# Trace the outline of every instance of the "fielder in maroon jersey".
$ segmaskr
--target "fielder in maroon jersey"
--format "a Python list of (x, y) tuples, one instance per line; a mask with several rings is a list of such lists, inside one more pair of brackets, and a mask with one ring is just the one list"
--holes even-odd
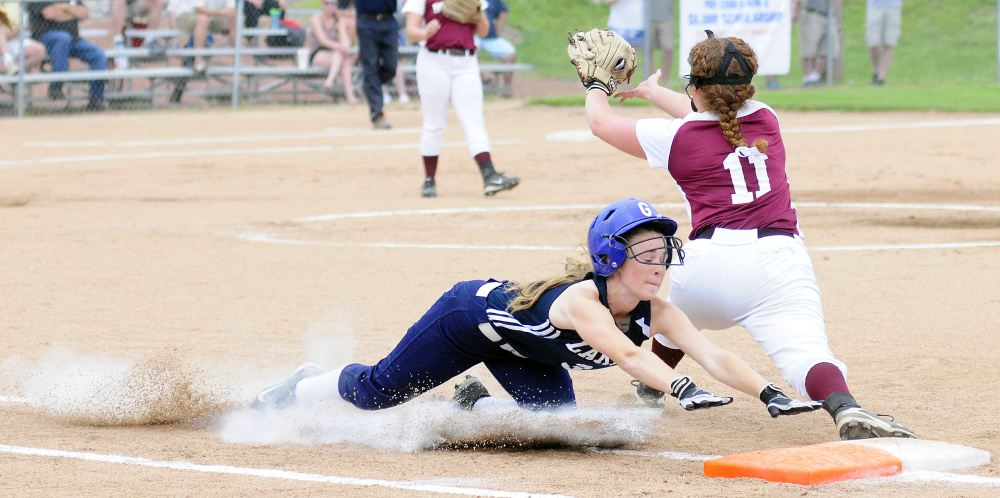
[[(755, 52), (739, 38), (717, 38), (708, 30), (708, 38), (694, 46), (689, 56), (691, 79), (683, 94), (658, 85), (660, 70), (632, 90), (619, 93), (620, 103), (630, 98), (644, 98), (673, 118), (637, 119), (615, 115), (608, 101), (608, 95), (599, 89), (588, 89), (585, 108), (592, 134), (625, 153), (648, 160), (650, 167), (667, 169), (683, 196), (692, 222), (685, 263), (669, 273), (669, 301), (679, 307), (698, 328), (720, 330), (739, 325), (746, 329), (780, 370), (787, 382), (800, 394), (824, 403), (844, 440), (880, 437), (916, 437), (910, 429), (860, 408), (846, 384), (846, 366), (834, 356), (828, 345), (819, 291), (811, 261), (803, 243), (785, 171), (785, 152), (777, 118), (772, 108), (752, 99), (755, 87), (750, 83), (758, 67)], [(657, 336), (652, 348), (668, 365), (675, 366), (685, 354), (663, 336)], [(637, 400), (656, 404), (663, 394), (637, 382)]]

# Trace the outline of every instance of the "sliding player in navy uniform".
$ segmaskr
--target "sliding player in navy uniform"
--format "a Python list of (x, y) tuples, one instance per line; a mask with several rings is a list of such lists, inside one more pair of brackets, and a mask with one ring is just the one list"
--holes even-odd
[(514, 401), (490, 397), (478, 379), (469, 376), (456, 389), (455, 401), (467, 408), (485, 409), (490, 405), (516, 403), (531, 410), (575, 406), (575, 395), (569, 370), (592, 370), (617, 366), (648, 385), (672, 394), (686, 410), (729, 404), (733, 398), (715, 396), (696, 387), (691, 378), (672, 369), (649, 350), (638, 347), (651, 336), (662, 333), (723, 384), (763, 400), (772, 417), (820, 409), (820, 403), (791, 400), (733, 353), (716, 347), (677, 308), (656, 295), (671, 265), (684, 262), (674, 220), (659, 216), (649, 204), (636, 199), (623, 199), (604, 208), (593, 221), (588, 232), (589, 263), (569, 261), (563, 275), (526, 284), (479, 280), (458, 283), (444, 294), (410, 329), (388, 356), (373, 365), (352, 364), (324, 373), (314, 364), (303, 365), (288, 379), (262, 391), (252, 405), (257, 409), (282, 408), (328, 399), (344, 400), (361, 409), (374, 410), (395, 406), (440, 385), (482, 362)]

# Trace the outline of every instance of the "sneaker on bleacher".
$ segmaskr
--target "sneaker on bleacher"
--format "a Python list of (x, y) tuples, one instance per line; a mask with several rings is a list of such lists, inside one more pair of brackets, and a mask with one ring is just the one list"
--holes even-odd
[(8, 75), (14, 75), (17, 73), (18, 67), (17, 63), (14, 59), (12, 54), (8, 52), (3, 55), (3, 60), (5, 71)]

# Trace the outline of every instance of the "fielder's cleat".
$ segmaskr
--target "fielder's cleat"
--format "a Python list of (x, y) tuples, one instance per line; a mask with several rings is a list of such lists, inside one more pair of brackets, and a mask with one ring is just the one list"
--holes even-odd
[(635, 394), (632, 403), (633, 406), (637, 406), (655, 408), (663, 408), (666, 393), (646, 385), (637, 379), (633, 379), (630, 383), (636, 387)]
[(484, 180), (484, 195), (488, 196), (492, 196), (501, 191), (513, 189), (515, 187), (520, 183), (520, 177), (507, 177), (500, 173), (496, 173), (494, 172)]
[(465, 380), (455, 387), (455, 393), (452, 400), (456, 402), (464, 409), (471, 410), (477, 401), (482, 398), (490, 395), (484, 385), (475, 377), (471, 375), (466, 375)]
[(915, 434), (907, 428), (895, 422), (856, 407), (842, 409), (835, 418), (839, 433), (842, 440), (849, 440), (890, 437), (917, 438)]
[(258, 410), (273, 409), (279, 410), (293, 406), (296, 402), (295, 386), (303, 379), (316, 376), (323, 373), (322, 369), (317, 365), (313, 363), (305, 363), (298, 368), (290, 377), (282, 382), (265, 389), (258, 394), (250, 408)]
[(421, 193), (422, 197), (436, 197), (436, 181), (432, 178), (426, 178), (421, 189)]

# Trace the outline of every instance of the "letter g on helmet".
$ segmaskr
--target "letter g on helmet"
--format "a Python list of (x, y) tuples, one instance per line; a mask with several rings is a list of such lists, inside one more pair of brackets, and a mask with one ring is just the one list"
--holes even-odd
[(588, 231), (588, 249), (595, 272), (602, 276), (609, 276), (619, 269), (627, 257), (628, 243), (624, 236), (627, 232), (642, 225), (651, 224), (650, 228), (670, 238), (676, 232), (677, 226), (676, 222), (669, 218), (660, 216), (649, 203), (633, 198), (617, 200), (601, 210), (592, 222)]

